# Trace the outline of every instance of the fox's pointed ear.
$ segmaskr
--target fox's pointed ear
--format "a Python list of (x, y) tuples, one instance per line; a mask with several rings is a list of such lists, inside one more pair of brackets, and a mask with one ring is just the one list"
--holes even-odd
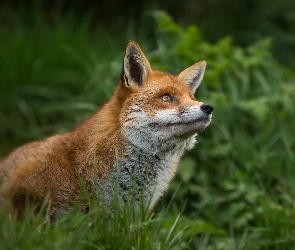
[(131, 88), (137, 88), (141, 86), (152, 71), (151, 67), (149, 63), (141, 49), (137, 43), (133, 41), (129, 41), (127, 44), (123, 63), (122, 78), (122, 80), (126, 87)]
[(178, 76), (178, 78), (185, 82), (187, 84), (188, 84), (192, 91), (194, 93), (200, 84), (203, 78), (207, 63), (205, 61), (201, 61), (189, 67), (181, 72)]

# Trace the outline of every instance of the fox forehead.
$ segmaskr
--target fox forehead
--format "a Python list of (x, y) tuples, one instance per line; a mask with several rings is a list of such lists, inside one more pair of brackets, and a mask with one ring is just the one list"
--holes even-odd
[(181, 96), (181, 98), (185, 98), (186, 97), (190, 99), (191, 100), (195, 100), (195, 98), (189, 86), (182, 81), (176, 76), (168, 74), (158, 71), (154, 71), (154, 73), (149, 77), (148, 78), (141, 88), (138, 89), (138, 95), (144, 94), (144, 96), (150, 97), (155, 95), (158, 96), (158, 97), (167, 93), (173, 95), (177, 96)]
[[(194, 106), (200, 106), (201, 103), (197, 102), (189, 86), (180, 80), (179, 80), (177, 76), (166, 74), (162, 72), (158, 72), (153, 76), (149, 77), (143, 85), (129, 96), (129, 98), (127, 99), (123, 108), (124, 112), (120, 115), (129, 117), (131, 112), (132, 113), (144, 112), (139, 116), (143, 115), (147, 117), (152, 117), (156, 115), (158, 111), (165, 111), (174, 110), (178, 112), (183, 112), (184, 109)], [(164, 94), (169, 94), (175, 97), (176, 101), (172, 103), (167, 103), (162, 101), (161, 98)]]

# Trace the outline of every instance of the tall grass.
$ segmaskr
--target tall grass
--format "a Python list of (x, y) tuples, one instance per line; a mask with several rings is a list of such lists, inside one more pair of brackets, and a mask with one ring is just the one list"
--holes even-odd
[(74, 128), (77, 123), (87, 117), (109, 98), (119, 78), (120, 73), (119, 60), (117, 65), (108, 63), (123, 53), (121, 48), (125, 46), (126, 38), (119, 39), (109, 38), (109, 34), (103, 28), (95, 31), (91, 30), (88, 18), (79, 22), (70, 16), (59, 21), (51, 26), (42, 21), (41, 17), (37, 18), (29, 25), (21, 20), (16, 20), (12, 27), (0, 26), (0, 39), (1, 43), (0, 50), (1, 57), (0, 64), (0, 74), (1, 78), (0, 91), (0, 136), (2, 140), (0, 155), (10, 150), (18, 144), (31, 140), (35, 140), (50, 134)]
[[(187, 227), (180, 229), (178, 225), (179, 216), (174, 217), (170, 216), (169, 221), (166, 215), (167, 211), (163, 211), (156, 216), (151, 215), (147, 217), (147, 204), (143, 204), (139, 209), (135, 209), (131, 194), (128, 203), (124, 206), (116, 199), (106, 207), (102, 202), (97, 199), (91, 199), (87, 192), (89, 209), (87, 213), (83, 213), (78, 210), (78, 205), (71, 210), (61, 215), (50, 221), (46, 212), (48, 206), (44, 205), (42, 212), (32, 218), (32, 214), (29, 208), (25, 214), (24, 219), (20, 221), (16, 221), (0, 213), (1, 234), (0, 232), (1, 249), (36, 249), (40, 248), (45, 249), (183, 249), (187, 248), (188, 243), (182, 237)], [(115, 197), (120, 197), (117, 191)]]

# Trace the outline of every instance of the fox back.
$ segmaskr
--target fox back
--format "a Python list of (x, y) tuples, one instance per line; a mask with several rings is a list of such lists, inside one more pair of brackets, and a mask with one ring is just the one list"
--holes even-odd
[[(134, 188), (135, 206), (138, 206), (141, 195), (148, 203), (150, 210), (154, 207), (158, 199), (162, 196), (176, 172), (181, 157), (186, 149), (190, 149), (194, 146), (196, 135), (210, 124), (213, 109), (211, 105), (196, 101), (194, 94), (202, 80), (206, 66), (206, 61), (201, 61), (182, 71), (179, 75), (175, 76), (158, 71), (153, 71), (148, 61), (139, 46), (134, 41), (129, 41), (126, 47), (121, 79), (112, 99), (91, 117), (71, 132), (50, 137), (42, 141), (29, 143), (18, 148), (0, 162), (0, 207), (9, 212), (16, 211), (20, 217), (28, 201), (40, 205), (48, 198), (50, 202), (50, 214), (70, 209), (82, 194), (81, 179), (91, 195), (101, 194), (108, 205), (113, 200), (112, 185), (116, 182), (120, 190), (120, 194), (123, 201), (127, 201), (131, 186), (134, 181)], [(82, 200), (81, 205), (82, 209), (87, 207), (87, 202)]]

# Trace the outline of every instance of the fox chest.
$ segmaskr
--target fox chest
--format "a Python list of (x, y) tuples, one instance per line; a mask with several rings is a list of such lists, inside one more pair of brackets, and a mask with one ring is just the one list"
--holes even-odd
[(181, 147), (165, 153), (153, 154), (148, 154), (140, 150), (133, 151), (125, 158), (120, 160), (118, 163), (117, 173), (115, 178), (120, 186), (120, 191), (124, 200), (127, 201), (129, 193), (131, 186), (135, 192), (135, 201), (139, 202), (142, 195), (144, 199), (150, 201), (149, 208), (152, 209), (157, 201), (167, 189), (171, 180), (175, 175), (180, 158), (185, 148)]

